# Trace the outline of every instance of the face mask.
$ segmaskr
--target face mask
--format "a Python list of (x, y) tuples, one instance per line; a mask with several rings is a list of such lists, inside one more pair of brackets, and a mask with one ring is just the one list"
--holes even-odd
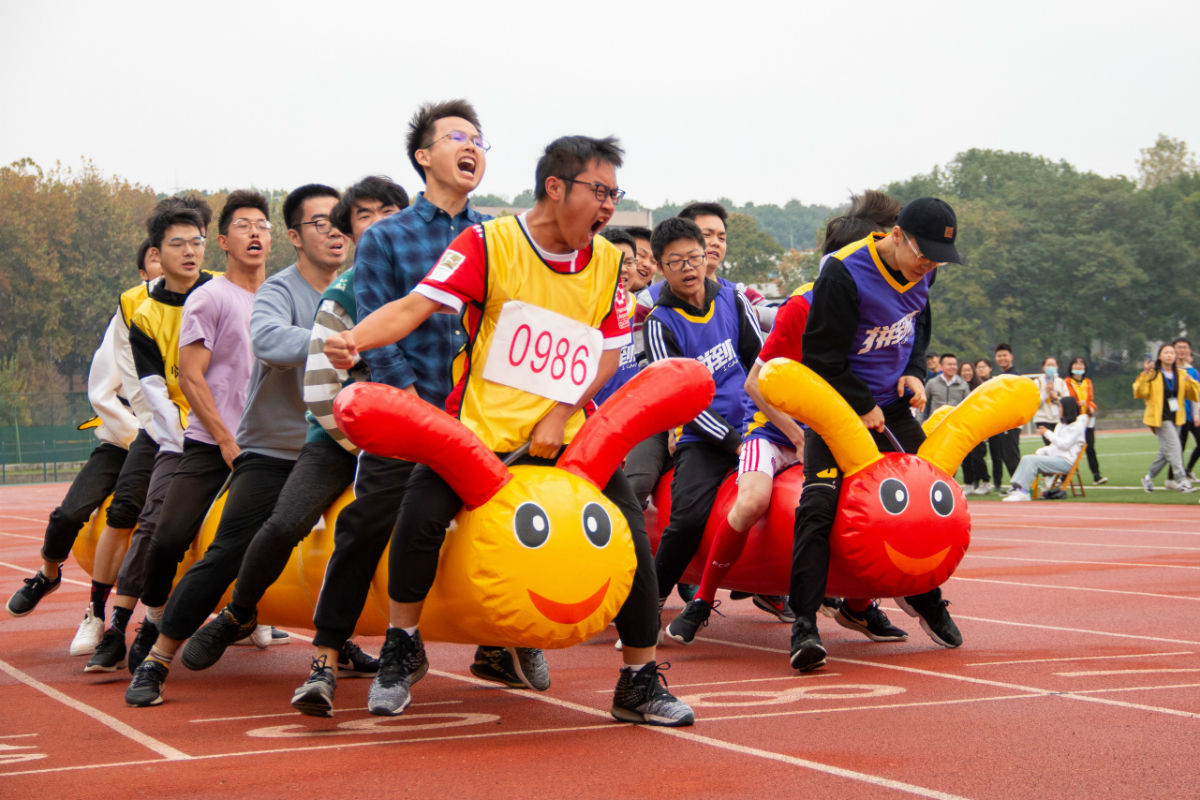
[(1080, 369), (1072, 369), (1072, 375), (1077, 379), (1081, 378), (1084, 374), (1084, 370)]
[(1046, 366), (1044, 369), (1044, 373), (1047, 378), (1052, 380), (1057, 377), (1057, 366)]

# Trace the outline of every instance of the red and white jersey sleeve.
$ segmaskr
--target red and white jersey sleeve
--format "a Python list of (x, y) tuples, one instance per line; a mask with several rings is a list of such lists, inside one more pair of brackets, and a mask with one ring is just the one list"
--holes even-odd
[(779, 309), (775, 319), (775, 323), (756, 359), (757, 363), (764, 364), (773, 358), (788, 358), (798, 362), (802, 361), (802, 339), (810, 307), (808, 299), (800, 295), (789, 298)]
[(486, 248), (482, 225), (473, 225), (460, 233), (451, 243), (425, 278), (412, 290), (443, 305), (448, 312), (459, 313), (466, 302), (483, 303), (486, 291)]

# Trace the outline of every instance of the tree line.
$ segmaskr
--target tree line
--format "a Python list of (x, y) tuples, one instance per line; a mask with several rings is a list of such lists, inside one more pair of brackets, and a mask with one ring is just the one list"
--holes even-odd
[[(1132, 407), (1123, 374), (1140, 366), (1149, 344), (1192, 330), (1200, 300), (1193, 232), (1200, 226), (1200, 169), (1185, 143), (1163, 136), (1143, 151), (1137, 178), (1101, 176), (1032, 154), (972, 149), (947, 164), (883, 188), (903, 202), (925, 194), (943, 197), (957, 209), (960, 231), (959, 246), (969, 263), (940, 269), (933, 295), (934, 349), (973, 358), (989, 354), (997, 342), (1012, 344), (1021, 369), (1035, 371), (1044, 356), (1057, 356), (1061, 365), (1077, 354), (1087, 357), (1108, 389), (1100, 397), (1110, 406)], [(38, 410), (30, 395), (83, 390), (90, 358), (123, 290), (136, 281), (135, 251), (145, 235), (144, 220), (163, 193), (103, 173), (90, 161), (75, 170), (58, 165), (48, 171), (27, 158), (0, 168), (0, 424), (29, 424)], [(731, 212), (727, 276), (748, 283), (778, 281), (786, 291), (815, 276), (819, 257), (815, 251), (826, 221), (841, 209), (792, 201), (784, 205), (737, 204), (717, 197)], [(285, 190), (266, 191), (276, 225), (268, 272), (275, 272), (295, 259), (280, 219)], [(479, 205), (532, 205), (531, 191), (509, 199), (495, 195), (476, 195)], [(222, 270), (223, 257), (212, 232), (204, 266)], [(683, 204), (667, 203), (650, 210), (656, 221), (676, 213)], [(218, 214), (228, 191), (200, 192)], [(647, 210), (628, 197), (621, 208)]]

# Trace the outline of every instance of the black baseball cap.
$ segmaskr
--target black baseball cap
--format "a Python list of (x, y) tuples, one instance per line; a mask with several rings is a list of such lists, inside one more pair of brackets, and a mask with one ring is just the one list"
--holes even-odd
[(956, 214), (948, 203), (938, 198), (924, 197), (912, 201), (905, 205), (899, 213), (896, 224), (905, 232), (915, 239), (923, 256), (935, 262), (964, 263), (954, 244), (957, 232)]

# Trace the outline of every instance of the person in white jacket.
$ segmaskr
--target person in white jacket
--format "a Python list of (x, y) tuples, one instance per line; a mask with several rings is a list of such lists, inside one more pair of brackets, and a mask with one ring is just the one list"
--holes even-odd
[(1058, 402), (1061, 412), (1061, 420), (1052, 431), (1044, 425), (1039, 425), (1038, 430), (1049, 443), (1031, 454), (1023, 456), (1012, 478), (1012, 489), (1003, 501), (1029, 501), (1031, 497), (1030, 488), (1039, 473), (1064, 473), (1070, 470), (1084, 444), (1088, 418), (1087, 414), (1080, 414), (1077, 402), (1070, 395), (1059, 397)]
[[(99, 442), (73, 481), (60, 505), (49, 516), (42, 551), (42, 567), (8, 600), (7, 611), (15, 617), (31, 613), (43, 597), (61, 586), (61, 564), (66, 560), (82, 526), (110, 495), (114, 497), (109, 509), (109, 519), (129, 518), (135, 520), (140, 510), (151, 465), (158, 448), (142, 429), (150, 420), (150, 410), (138, 386), (129, 346), (128, 319), (132, 309), (146, 297), (150, 282), (161, 273), (161, 267), (151, 252), (148, 239), (138, 250), (137, 263), (141, 283), (123, 293), (91, 363), (88, 380), (88, 398), (96, 416), (79, 426), (80, 430), (92, 429)], [(104, 555), (98, 547), (90, 602), (70, 647), (71, 656), (92, 654), (103, 632), (104, 609), (116, 570), (109, 562), (113, 554)], [(115, 556), (117, 565), (124, 551), (123, 540), (107, 550), (120, 550)]]

